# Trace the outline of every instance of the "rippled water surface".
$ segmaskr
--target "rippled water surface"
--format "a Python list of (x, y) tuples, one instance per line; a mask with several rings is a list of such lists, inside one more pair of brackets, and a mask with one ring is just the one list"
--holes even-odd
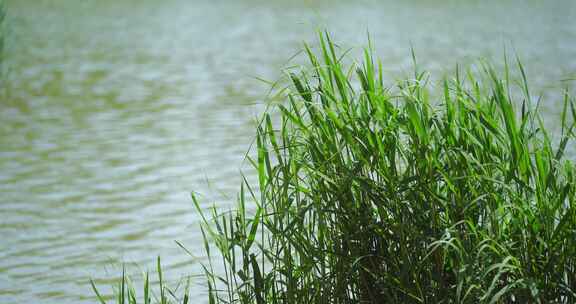
[[(131, 274), (153, 268), (155, 256), (161, 255), (171, 281), (199, 271), (198, 260), (203, 257), (197, 222), (189, 196), (190, 190), (202, 194), (202, 204), (231, 204), (239, 183), (243, 157), (252, 140), (253, 120), (261, 111), (267, 86), (252, 76), (275, 80), (304, 40), (313, 41), (315, 28), (329, 27), (343, 47), (362, 46), (369, 30), (391, 80), (409, 69), (411, 44), (425, 68), (442, 73), (480, 57), (500, 59), (505, 46), (521, 55), (535, 90), (573, 86), (567, 79), (576, 77), (576, 1), (457, 1), (427, 0), (389, 1), (169, 0), (165, 1), (107, 0), (8, 0), (8, 53), (2, 81), (7, 90), (0, 101), (0, 303), (77, 303), (94, 301), (88, 282), (90, 276), (103, 286), (120, 274), (119, 262), (128, 262)], [(181, 240), (199, 259), (192, 259), (174, 243)], [(559, 107), (556, 99), (545, 100), (544, 107), (552, 113)], [(201, 285), (193, 285), (192, 297), (203, 303)]]

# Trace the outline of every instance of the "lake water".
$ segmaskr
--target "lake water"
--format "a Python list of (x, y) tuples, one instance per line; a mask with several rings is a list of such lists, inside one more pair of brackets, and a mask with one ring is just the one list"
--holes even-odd
[[(233, 204), (242, 169), (253, 176), (242, 159), (253, 138), (253, 120), (261, 111), (268, 86), (254, 76), (275, 80), (304, 41), (314, 42), (316, 28), (328, 28), (343, 48), (363, 46), (368, 30), (391, 80), (410, 70), (410, 48), (412, 44), (423, 67), (439, 74), (482, 57), (500, 61), (505, 46), (511, 54), (515, 50), (522, 59), (536, 92), (560, 90), (563, 86), (573, 87), (576, 70), (576, 1), (476, 1), (434, 0), (382, 1), (168, 0), (164, 1), (108, 0), (8, 0), (8, 47), (2, 81), (6, 91), (0, 101), (0, 303), (94, 303), (88, 280), (93, 277), (107, 294), (107, 285), (121, 274), (121, 264), (125, 261), (129, 273), (136, 274), (154, 267), (154, 259), (160, 254), (168, 277), (174, 282), (186, 275), (198, 275), (203, 253), (198, 225), (189, 193), (198, 191), (204, 206)], [(193, 283), (192, 302), (204, 302), (202, 284)], [(552, 97), (543, 103), (547, 113), (557, 112), (560, 102)], [(198, 258), (190, 257), (173, 242), (180, 241)]]

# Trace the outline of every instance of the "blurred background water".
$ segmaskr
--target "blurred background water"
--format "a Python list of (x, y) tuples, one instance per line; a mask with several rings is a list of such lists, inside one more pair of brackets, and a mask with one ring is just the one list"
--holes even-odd
[[(2, 81), (5, 90), (0, 101), (0, 303), (68, 303), (95, 302), (87, 280), (92, 277), (103, 287), (121, 274), (121, 262), (129, 263), (128, 272), (135, 273), (154, 268), (154, 258), (161, 255), (171, 281), (199, 273), (203, 253), (198, 224), (189, 195), (191, 191), (200, 193), (204, 206), (232, 204), (239, 184), (243, 157), (252, 142), (254, 119), (261, 111), (268, 86), (253, 77), (276, 80), (290, 57), (300, 50), (302, 41), (313, 42), (316, 28), (328, 28), (343, 48), (364, 46), (368, 30), (390, 80), (411, 69), (410, 46), (414, 47), (420, 64), (434, 73), (449, 73), (458, 63), (467, 64), (481, 57), (500, 62), (505, 47), (521, 56), (536, 93), (560, 90), (564, 86), (573, 87), (576, 69), (576, 0), (531, 1), (423, 0), (394, 1), (164, 0), (7, 0), (6, 51)], [(553, 95), (542, 103), (552, 122), (561, 102)], [(204, 302), (202, 285), (193, 283), (192, 302)], [(194, 260), (174, 243), (179, 240), (199, 258)]]

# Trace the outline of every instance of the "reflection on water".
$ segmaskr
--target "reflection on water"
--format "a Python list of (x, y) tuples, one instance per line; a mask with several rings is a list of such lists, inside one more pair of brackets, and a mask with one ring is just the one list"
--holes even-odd
[[(175, 245), (174, 240), (182, 241), (201, 259), (200, 237), (188, 193), (193, 190), (203, 194), (205, 203), (231, 204), (239, 181), (243, 155), (252, 140), (252, 120), (260, 110), (252, 104), (261, 103), (268, 87), (250, 76), (275, 79), (288, 58), (298, 50), (301, 40), (312, 40), (315, 28), (327, 26), (346, 47), (362, 45), (369, 30), (391, 78), (410, 68), (409, 49), (412, 44), (425, 68), (443, 72), (477, 57), (500, 58), (504, 45), (513, 45), (525, 63), (536, 88), (557, 87), (560, 79), (573, 77), (576, 66), (576, 6), (573, 1), (510, 1), (504, 5), (494, 1), (303, 1), (190, 1), (180, 0), (158, 1), (87, 1), (8, 0), (10, 38), (9, 72), (5, 80), (10, 93), (0, 103), (0, 303), (30, 302), (76, 303), (93, 301), (87, 278), (115, 278), (118, 274), (117, 262), (136, 263), (132, 270), (151, 269), (156, 255), (161, 255), (171, 278), (198, 272), (198, 264)], [(543, 105), (553, 112), (558, 104), (553, 102)], [(194, 288), (193, 297), (201, 294), (201, 287)]]

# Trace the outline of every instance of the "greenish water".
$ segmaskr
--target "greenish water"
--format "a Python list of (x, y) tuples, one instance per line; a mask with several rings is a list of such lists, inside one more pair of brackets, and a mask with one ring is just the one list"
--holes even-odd
[[(344, 47), (364, 45), (368, 29), (391, 79), (410, 69), (409, 46), (413, 46), (423, 67), (438, 73), (483, 56), (498, 61), (505, 47), (520, 54), (536, 92), (574, 85), (564, 79), (576, 77), (576, 1), (553, 1), (439, 1), (259, 1), (255, 0), (77, 1), (8, 0), (8, 59), (3, 80), (9, 90), (0, 101), (0, 303), (40, 302), (45, 303), (74, 303), (94, 301), (87, 279), (94, 276), (103, 285), (120, 274), (119, 262), (131, 262), (130, 272), (152, 269), (155, 255), (161, 255), (171, 280), (199, 272), (198, 261), (190, 258), (173, 243), (178, 239), (202, 260), (201, 239), (188, 193), (193, 190), (202, 194), (204, 203), (231, 204), (239, 182), (244, 152), (248, 149), (253, 135), (253, 119), (260, 111), (267, 86), (250, 76), (276, 79), (286, 60), (298, 50), (302, 40), (312, 41), (316, 27), (328, 27)], [(556, 113), (560, 104), (553, 98), (542, 104), (547, 113)], [(194, 286), (192, 296), (202, 302), (200, 285)]]

